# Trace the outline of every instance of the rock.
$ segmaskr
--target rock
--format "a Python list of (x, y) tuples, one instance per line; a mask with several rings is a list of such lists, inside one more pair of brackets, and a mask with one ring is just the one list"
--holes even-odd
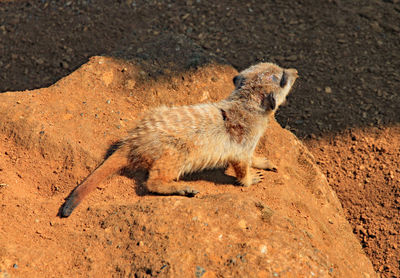
[(198, 278), (202, 277), (206, 271), (205, 269), (199, 266), (196, 266), (195, 277)]
[(65, 61), (62, 61), (60, 64), (62, 68), (67, 69), (69, 68), (69, 64)]

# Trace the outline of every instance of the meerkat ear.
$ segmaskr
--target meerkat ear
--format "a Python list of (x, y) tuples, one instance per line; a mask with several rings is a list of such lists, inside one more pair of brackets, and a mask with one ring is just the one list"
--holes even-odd
[(270, 110), (274, 110), (276, 107), (276, 100), (274, 94), (275, 93), (270, 93), (264, 97), (261, 104), (262, 106), (266, 111)]
[(238, 75), (233, 78), (233, 82), (236, 88), (236, 89), (241, 87), (242, 86), (243, 86), (245, 79), (242, 75)]

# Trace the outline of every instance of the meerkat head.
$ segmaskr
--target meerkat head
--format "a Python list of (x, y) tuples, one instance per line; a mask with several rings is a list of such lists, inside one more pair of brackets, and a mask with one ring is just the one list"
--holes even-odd
[(230, 98), (233, 99), (242, 99), (251, 102), (250, 104), (254, 104), (266, 112), (273, 112), (284, 102), (298, 76), (296, 69), (284, 69), (272, 63), (259, 63), (241, 72), (233, 78), (235, 89)]

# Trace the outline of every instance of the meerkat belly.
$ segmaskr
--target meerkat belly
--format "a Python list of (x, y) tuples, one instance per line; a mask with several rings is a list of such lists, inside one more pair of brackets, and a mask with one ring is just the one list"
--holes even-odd
[(222, 135), (218, 134), (209, 134), (208, 135), (206, 131), (203, 135), (198, 135), (191, 143), (193, 147), (189, 151), (188, 155), (183, 162), (182, 169), (181, 171), (184, 173), (190, 172), (197, 171), (208, 168), (220, 167), (224, 166), (227, 162), (229, 157), (229, 153), (231, 150), (230, 145), (226, 138)]
[(239, 143), (232, 139), (231, 135), (226, 130), (223, 121), (220, 119), (219, 121), (215, 121), (210, 125), (204, 125), (203, 128), (197, 129), (192, 135), (188, 144), (192, 147), (188, 149), (188, 153), (183, 162), (181, 172), (185, 173), (197, 171), (208, 168), (224, 167), (229, 162), (246, 160), (250, 159), (255, 148), (257, 139)]
[(170, 135), (179, 143), (182, 159), (180, 173), (182, 174), (225, 165), (229, 156), (228, 152), (231, 148), (228, 136), (224, 131), (221, 113), (219, 109), (214, 104), (199, 104), (199, 105), (180, 107), (174, 109), (170, 111), (169, 116), (171, 123), (168, 130), (162, 128), (162, 132), (165, 132)]

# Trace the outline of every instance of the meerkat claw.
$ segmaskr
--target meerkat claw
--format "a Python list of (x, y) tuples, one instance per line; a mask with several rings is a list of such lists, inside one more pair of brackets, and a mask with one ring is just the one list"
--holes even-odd
[(191, 187), (188, 187), (188, 186), (178, 191), (177, 192), (178, 195), (189, 197), (194, 197), (197, 193), (198, 195), (199, 191)]
[(252, 184), (256, 184), (261, 182), (264, 178), (264, 176), (262, 172), (261, 171), (257, 171), (253, 177), (252, 182)]

